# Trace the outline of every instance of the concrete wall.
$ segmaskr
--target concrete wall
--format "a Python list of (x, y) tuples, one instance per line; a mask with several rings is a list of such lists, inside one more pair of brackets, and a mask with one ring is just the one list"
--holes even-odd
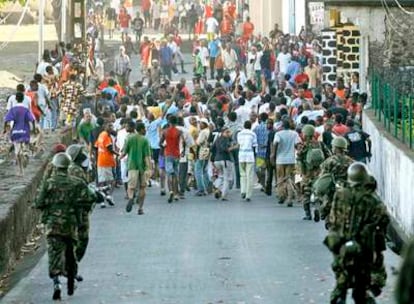
[(414, 236), (414, 161), (414, 153), (401, 143), (396, 140), (385, 131), (380, 123), (376, 119), (371, 111), (366, 111), (363, 118), (363, 127), (365, 131), (371, 135), (373, 156), (368, 166), (377, 180), (379, 194), (385, 203), (390, 213), (398, 225), (406, 236)]
[(377, 41), (382, 42), (384, 41), (385, 25), (384, 21), (385, 13), (382, 7), (371, 7), (339, 6), (327, 5), (325, 8), (325, 27), (330, 27), (329, 22), (330, 18), (329, 11), (331, 9), (335, 9), (341, 12), (341, 22), (344, 23), (350, 22), (358, 26), (363, 36), (369, 35), (370, 41)]

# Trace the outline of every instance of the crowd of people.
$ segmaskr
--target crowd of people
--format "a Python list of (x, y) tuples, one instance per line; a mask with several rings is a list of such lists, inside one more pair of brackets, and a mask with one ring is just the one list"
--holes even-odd
[[(137, 213), (143, 216), (146, 188), (159, 186), (159, 193), (169, 204), (192, 196), (212, 196), (223, 202), (234, 200), (236, 191), (247, 204), (259, 199), (259, 190), (274, 198), (279, 203), (291, 207), (298, 203), (304, 207), (304, 220), (324, 221), (329, 232), (324, 244), (333, 252), (337, 284), (330, 303), (345, 303), (347, 289), (352, 288), (356, 303), (374, 303), (373, 297), (379, 295), (385, 284), (386, 275), (383, 263), (384, 240), (388, 217), (383, 205), (375, 193), (376, 183), (365, 164), (371, 160), (370, 136), (361, 129), (362, 112), (368, 96), (360, 91), (357, 72), (350, 77), (338, 77), (335, 85), (322, 82), (321, 49), (317, 38), (304, 30), (297, 36), (285, 34), (276, 25), (267, 37), (256, 35), (246, 12), (242, 32), (237, 34), (233, 27), (227, 34), (217, 26), (223, 22), (210, 13), (217, 11), (205, 5), (201, 21), (206, 23), (206, 39), (193, 39), (194, 75), (191, 81), (182, 78), (175, 85), (170, 81), (175, 59), (181, 60), (177, 28), (190, 21), (180, 13), (180, 7), (189, 3), (178, 4), (178, 9), (164, 18), (167, 2), (149, 5), (149, 1), (142, 1), (142, 29), (151, 26), (167, 28), (176, 21), (174, 35), (167, 34), (159, 40), (150, 41), (146, 36), (140, 46), (141, 67), (133, 67), (127, 53), (128, 32), (121, 23), (122, 42), (110, 73), (106, 73), (98, 51), (85, 59), (70, 45), (61, 45), (52, 51), (46, 51), (29, 86), (19, 85), (15, 94), (8, 99), (9, 109), (4, 121), (11, 131), (11, 140), (17, 153), (30, 141), (30, 125), (39, 132), (61, 128), (72, 129), (75, 143), (66, 149), (62, 145), (53, 159), (51, 172), (47, 173), (36, 201), (36, 207), (46, 213), (44, 222), (52, 227), (48, 236), (50, 260), (50, 275), (55, 284), (54, 299), (60, 298), (60, 276), (69, 272), (57, 257), (69, 248), (82, 247), (81, 253), (71, 256), (71, 279), (77, 278), (76, 265), (86, 250), (89, 215), (98, 193), (85, 186), (91, 182), (105, 191), (104, 196), (98, 194), (101, 208), (115, 204), (111, 194), (115, 188), (124, 188), (127, 213), (137, 206)], [(142, 69), (143, 79), (130, 82), (131, 69)], [(57, 200), (70, 215), (61, 218), (61, 210), (52, 204)], [(226, 1), (227, 11), (222, 17), (233, 16), (231, 2)], [(154, 11), (154, 7), (161, 8), (159, 19)], [(77, 228), (83, 244), (77, 243)], [(74, 200), (80, 204), (69, 206)], [(77, 212), (84, 216), (76, 218)]]

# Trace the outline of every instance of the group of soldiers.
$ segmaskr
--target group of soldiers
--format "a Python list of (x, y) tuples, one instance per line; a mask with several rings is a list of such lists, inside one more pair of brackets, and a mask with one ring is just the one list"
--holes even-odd
[(380, 294), (386, 282), (386, 273), (384, 265), (385, 237), (389, 218), (384, 204), (375, 192), (377, 185), (375, 179), (369, 172), (365, 164), (361, 162), (355, 162), (346, 153), (348, 143), (345, 138), (339, 136), (333, 139), (331, 155), (322, 144), (314, 139), (314, 128), (310, 125), (306, 125), (303, 129), (304, 141), (299, 148), (298, 159), (302, 175), (303, 202), (306, 220), (312, 219), (311, 207), (314, 206), (313, 217), (315, 221), (324, 220), (328, 233), (324, 243), (333, 254), (332, 268), (336, 278), (336, 285), (331, 295), (330, 304), (341, 304), (346, 303), (347, 289), (353, 289), (352, 295), (356, 304), (376, 303), (374, 298)]
[(42, 212), (41, 222), (45, 225), (49, 260), (49, 275), (54, 285), (53, 300), (61, 300), (61, 287), (60, 276), (67, 276), (67, 295), (73, 295), (76, 281), (84, 280), (78, 273), (77, 265), (85, 254), (89, 238), (89, 217), (95, 203), (99, 202), (103, 197), (101, 193), (90, 187), (87, 173), (88, 163), (88, 155), (80, 145), (73, 144), (67, 148), (62, 145), (57, 145), (55, 151), (56, 153), (46, 170), (35, 201), (35, 207)]

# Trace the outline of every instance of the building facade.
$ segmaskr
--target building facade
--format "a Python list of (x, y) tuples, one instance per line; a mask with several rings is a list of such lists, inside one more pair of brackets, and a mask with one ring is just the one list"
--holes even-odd
[(250, 15), (252, 20), (255, 24), (256, 32), (267, 36), (277, 22), (279, 29), (286, 33), (297, 34), (300, 32), (302, 26), (305, 26), (306, 14), (306, 0), (249, 0), (248, 2), (250, 10)]

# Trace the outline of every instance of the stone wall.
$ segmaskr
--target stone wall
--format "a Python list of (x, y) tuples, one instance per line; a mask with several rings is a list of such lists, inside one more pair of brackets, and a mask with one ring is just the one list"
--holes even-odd
[(414, 66), (414, 48), (413, 44), (414, 38), (414, 17), (405, 13), (396, 7), (395, 9), (391, 9), (385, 20), (385, 25), (386, 29), (385, 33), (384, 50), (384, 58), (385, 56), (384, 66), (389, 67), (395, 67)]
[(372, 159), (368, 166), (377, 180), (378, 184), (378, 192), (380, 196), (385, 203), (389, 212), (393, 219), (395, 230), (400, 231), (399, 236), (404, 240), (414, 236), (414, 195), (413, 191), (414, 187), (414, 153), (405, 146), (390, 135), (376, 119), (372, 111), (369, 110), (364, 112), (363, 123), (363, 127), (366, 132), (370, 134), (372, 143)]
[(51, 157), (50, 148), (62, 138), (62, 142), (70, 143), (71, 137), (71, 133), (56, 135), (45, 136), (45, 146), (48, 151), (34, 158), (31, 158), (27, 167), (24, 177), (19, 177), (15, 174), (17, 170), (16, 166), (4, 163), (0, 165), (0, 276), (11, 268), (19, 256), (21, 248), (26, 242), (28, 238), (39, 221), (39, 212), (31, 207), (36, 194), (36, 190), (43, 175), (44, 169)]

